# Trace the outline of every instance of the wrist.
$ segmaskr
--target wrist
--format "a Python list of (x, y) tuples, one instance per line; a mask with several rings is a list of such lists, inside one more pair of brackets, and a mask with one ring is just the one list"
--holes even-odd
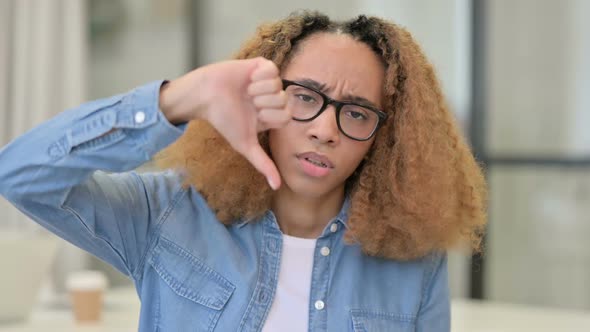
[(159, 100), (159, 108), (166, 118), (171, 124), (176, 125), (187, 121), (184, 121), (178, 111), (178, 103), (174, 101), (173, 94), (170, 90), (170, 81), (164, 81), (160, 87)]
[(192, 120), (204, 118), (205, 103), (203, 99), (202, 89), (200, 89), (201, 76), (194, 71), (175, 80), (164, 82), (160, 88), (159, 107), (161, 111), (170, 123), (175, 125), (188, 122)]

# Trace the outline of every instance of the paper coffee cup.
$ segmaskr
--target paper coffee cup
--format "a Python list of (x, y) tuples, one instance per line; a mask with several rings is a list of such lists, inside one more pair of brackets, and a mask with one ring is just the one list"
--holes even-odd
[(69, 294), (75, 319), (79, 322), (97, 322), (101, 320), (104, 293), (107, 287), (107, 280), (104, 274), (98, 271), (93, 271), (87, 270), (75, 272), (69, 275), (67, 279), (66, 284)]

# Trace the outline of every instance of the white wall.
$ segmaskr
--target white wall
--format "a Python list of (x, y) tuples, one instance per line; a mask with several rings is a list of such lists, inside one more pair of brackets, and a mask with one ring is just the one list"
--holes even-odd
[(89, 98), (94, 99), (125, 92), (134, 87), (158, 79), (173, 79), (190, 69), (189, 38), (188, 17), (185, 13), (185, 0), (155, 0), (151, 1), (139, 0), (109, 1), (94, 0), (90, 55), (89, 60)]
[(254, 34), (257, 26), (262, 23), (283, 18), (293, 11), (303, 9), (318, 10), (337, 18), (346, 18), (358, 12), (358, 0), (324, 1), (303, 0), (294, 2), (259, 0), (244, 1), (234, 0), (209, 0), (200, 2), (203, 15), (199, 17), (200, 25), (204, 28), (199, 37), (202, 47), (199, 56), (204, 63), (208, 63), (230, 58), (245, 40)]
[[(571, 0), (560, 1), (550, 0), (523, 0), (515, 2), (492, 1), (489, 6), (490, 18), (489, 27), (490, 37), (489, 52), (489, 92), (490, 124), (489, 139), (493, 153), (518, 153), (525, 151), (538, 154), (560, 155), (584, 152), (590, 153), (590, 135), (585, 128), (583, 119), (588, 119), (590, 82), (590, 65), (587, 60), (590, 55), (590, 24), (586, 18), (590, 5), (587, 1)], [(535, 120), (534, 125), (528, 125)]]
[[(3, 0), (0, 6), (0, 147), (13, 139), (65, 109), (79, 104), (86, 99), (87, 40), (86, 35), (86, 1), (74, 0)], [(29, 218), (0, 198), (0, 231), (5, 229), (33, 233), (40, 232), (40, 227), (33, 223)], [(62, 279), (67, 271), (85, 266), (86, 255), (72, 246), (62, 242), (60, 249), (60, 258), (54, 267), (56, 279)]]
[[(517, 156), (532, 155), (550, 157), (577, 158), (590, 156), (590, 62), (590, 24), (587, 19), (590, 8), (590, 2), (583, 0), (521, 0), (512, 2), (495, 1), (489, 2), (490, 21), (489, 60), (487, 71), (489, 75), (489, 136), (492, 152)], [(590, 169), (556, 168), (522, 168), (500, 167), (491, 172), (491, 211), (489, 264), (486, 277), (489, 282), (487, 291), (491, 299), (520, 303), (590, 309), (590, 246), (588, 239), (590, 228)]]

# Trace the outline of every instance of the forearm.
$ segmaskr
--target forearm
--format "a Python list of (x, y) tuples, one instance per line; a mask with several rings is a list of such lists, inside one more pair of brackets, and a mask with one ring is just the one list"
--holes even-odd
[(0, 150), (0, 194), (12, 200), (33, 195), (45, 195), (64, 191), (82, 182), (96, 170), (119, 172), (131, 170), (148, 161), (154, 154), (174, 141), (181, 135), (182, 131), (170, 124), (159, 108), (160, 81), (136, 89), (129, 93), (87, 103), (77, 108), (67, 111), (44, 123), (18, 138)]
[(197, 119), (204, 119), (208, 103), (207, 92), (209, 90), (204, 82), (206, 79), (206, 68), (199, 68), (187, 75), (172, 81), (167, 81), (162, 84), (159, 97), (159, 107), (161, 111), (171, 124), (177, 125)]

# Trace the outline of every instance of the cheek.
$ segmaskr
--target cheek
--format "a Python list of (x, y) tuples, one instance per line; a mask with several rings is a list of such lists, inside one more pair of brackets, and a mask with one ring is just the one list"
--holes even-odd
[(281, 154), (289, 153), (288, 152), (290, 149), (290, 142), (292, 141), (290, 133), (285, 127), (280, 129), (274, 129), (269, 131), (269, 145), (271, 154), (276, 158), (280, 158)]
[(372, 145), (372, 140), (369, 142), (364, 142), (348, 148), (350, 158), (349, 171), (354, 171), (362, 161), (369, 151)]
[(298, 124), (291, 121), (285, 127), (278, 129), (273, 129), (269, 130), (269, 144), (275, 148), (278, 149), (285, 147), (292, 146), (299, 140), (304, 136), (304, 132), (300, 129), (303, 129)]

